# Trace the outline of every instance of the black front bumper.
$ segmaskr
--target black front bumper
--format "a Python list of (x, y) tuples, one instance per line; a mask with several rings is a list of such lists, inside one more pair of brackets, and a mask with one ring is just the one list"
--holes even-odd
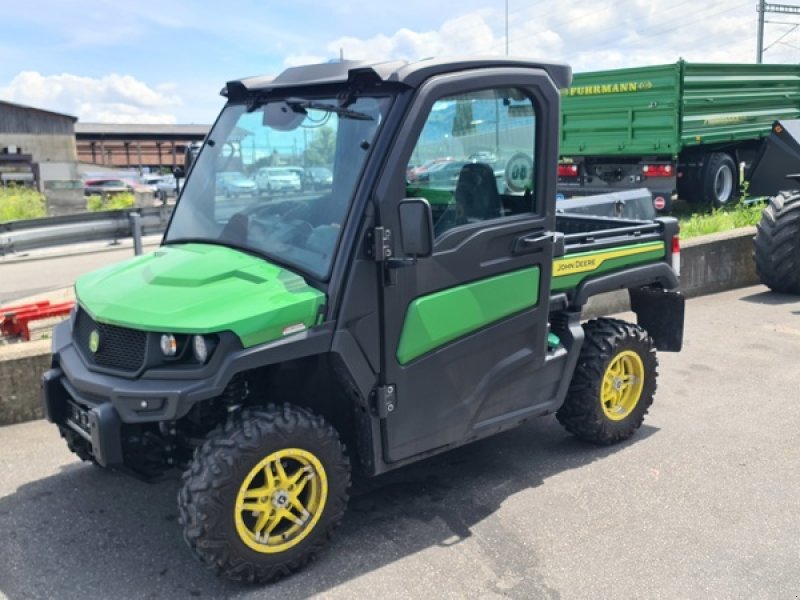
[(63, 385), (63, 371), (54, 367), (43, 374), (41, 385), (44, 415), (49, 421), (70, 429), (82, 437), (89, 443), (93, 457), (101, 466), (110, 467), (121, 466), (123, 462), (121, 435), (122, 424), (119, 414), (111, 403), (104, 403), (91, 407), (82, 406), (76, 402)]
[(334, 323), (259, 346), (243, 349), (233, 334), (220, 334), (220, 342), (209, 362), (198, 368), (155, 369), (134, 378), (127, 378), (89, 367), (73, 343), (71, 319), (55, 327), (53, 331), (53, 367), (42, 376), (41, 390), (44, 415), (50, 421), (73, 431), (89, 442), (95, 460), (102, 466), (112, 467), (123, 465), (122, 433), (125, 426), (177, 421), (186, 415), (196, 403), (220, 396), (236, 373), (284, 361), (329, 351)]
[(136, 425), (174, 421), (186, 415), (195, 403), (220, 395), (226, 386), (230, 376), (221, 352), (202, 368), (164, 371), (160, 379), (144, 376), (129, 378), (90, 368), (73, 342), (71, 322), (58, 324), (53, 333), (53, 367), (43, 375), (41, 383), (42, 402), (45, 417), (50, 421), (75, 432), (90, 444), (93, 456), (100, 465), (108, 467), (123, 465), (122, 435), (124, 424)]

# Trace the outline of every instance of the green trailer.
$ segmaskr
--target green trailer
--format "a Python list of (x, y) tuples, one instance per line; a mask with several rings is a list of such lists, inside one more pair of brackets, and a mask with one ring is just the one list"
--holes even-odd
[(740, 185), (740, 163), (750, 163), (776, 120), (800, 118), (800, 65), (688, 63), (682, 60), (674, 64), (576, 74), (571, 86), (563, 90), (560, 139), (559, 192), (568, 197), (642, 187), (652, 189), (656, 209), (667, 210), (674, 192), (687, 200), (721, 206), (736, 198)]

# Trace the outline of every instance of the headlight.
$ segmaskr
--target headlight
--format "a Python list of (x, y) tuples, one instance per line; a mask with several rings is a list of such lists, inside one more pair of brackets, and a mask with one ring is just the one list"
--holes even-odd
[(176, 355), (177, 351), (177, 341), (174, 335), (170, 334), (163, 334), (160, 339), (160, 347), (163, 354), (167, 357), (172, 357)]
[(197, 361), (201, 363), (205, 363), (208, 358), (209, 353), (209, 349), (204, 336), (200, 335), (194, 335), (193, 338), (193, 350), (194, 356)]

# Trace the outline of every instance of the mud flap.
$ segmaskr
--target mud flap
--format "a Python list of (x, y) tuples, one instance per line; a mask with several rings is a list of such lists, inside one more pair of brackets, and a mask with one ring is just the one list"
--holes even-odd
[(638, 324), (646, 330), (653, 339), (657, 349), (662, 351), (679, 352), (682, 347), (683, 339), (685, 308), (685, 299), (679, 292), (669, 291), (658, 288), (649, 288), (645, 287), (629, 289), (631, 308), (636, 314)]

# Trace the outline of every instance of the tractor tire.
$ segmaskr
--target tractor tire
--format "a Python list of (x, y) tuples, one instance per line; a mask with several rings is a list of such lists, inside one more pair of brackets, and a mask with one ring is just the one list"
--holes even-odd
[(573, 435), (596, 444), (607, 445), (629, 438), (640, 427), (653, 399), (657, 385), (657, 357), (653, 341), (645, 330), (637, 325), (614, 319), (604, 318), (590, 321), (584, 324), (585, 337), (566, 399), (556, 415), (561, 424)]
[(702, 179), (703, 198), (715, 208), (720, 208), (732, 205), (736, 202), (738, 194), (739, 177), (735, 162), (727, 153), (712, 153), (708, 158), (703, 172)]
[(782, 193), (772, 198), (762, 214), (754, 241), (754, 256), (757, 274), (762, 282), (773, 291), (781, 293), (800, 294), (800, 191)]
[(269, 582), (290, 574), (305, 566), (324, 546), (340, 522), (346, 508), (350, 485), (350, 462), (337, 433), (323, 418), (303, 408), (285, 405), (247, 408), (230, 416), (226, 422), (208, 434), (205, 442), (196, 449), (191, 466), (184, 474), (178, 501), (181, 522), (184, 527), (184, 539), (203, 564), (229, 579), (251, 583)]

